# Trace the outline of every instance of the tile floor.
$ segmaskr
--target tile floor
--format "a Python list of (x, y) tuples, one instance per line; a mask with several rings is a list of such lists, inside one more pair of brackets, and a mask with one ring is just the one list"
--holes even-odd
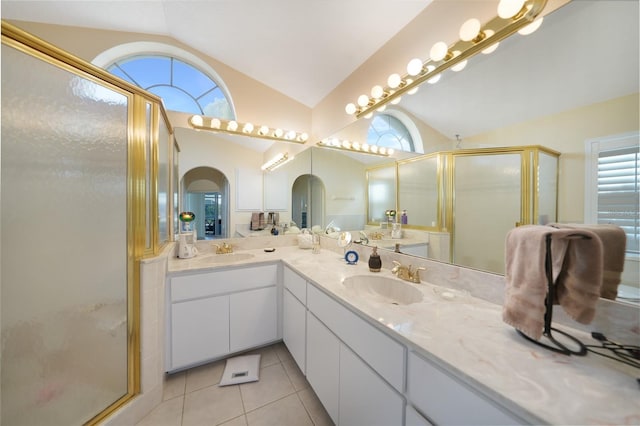
[(201, 426), (205, 425), (244, 426), (333, 426), (332, 421), (283, 343), (278, 343), (261, 349), (247, 352), (247, 354), (261, 353), (260, 380), (256, 382), (222, 387), (217, 387), (225, 366), (225, 360), (219, 361), (167, 376), (165, 384), (163, 402), (138, 423), (137, 426)]

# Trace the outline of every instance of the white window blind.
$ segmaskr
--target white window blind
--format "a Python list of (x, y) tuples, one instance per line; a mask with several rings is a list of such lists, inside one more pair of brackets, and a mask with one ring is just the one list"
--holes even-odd
[(613, 224), (621, 227), (625, 231), (627, 238), (627, 254), (640, 254), (640, 214), (639, 210), (640, 200), (639, 194), (640, 178), (639, 172), (640, 150), (636, 143), (635, 146), (613, 149), (600, 148), (597, 159), (597, 224)]

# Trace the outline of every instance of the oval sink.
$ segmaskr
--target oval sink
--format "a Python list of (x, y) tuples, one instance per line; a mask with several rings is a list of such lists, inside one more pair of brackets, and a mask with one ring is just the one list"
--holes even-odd
[(423, 294), (416, 286), (419, 284), (413, 284), (389, 277), (368, 275), (358, 275), (345, 278), (342, 283), (346, 287), (353, 290), (360, 296), (379, 302), (400, 305), (406, 305), (423, 301)]
[(220, 263), (235, 262), (250, 259), (254, 257), (254, 254), (248, 253), (231, 253), (227, 254), (215, 254), (201, 257), (203, 263)]

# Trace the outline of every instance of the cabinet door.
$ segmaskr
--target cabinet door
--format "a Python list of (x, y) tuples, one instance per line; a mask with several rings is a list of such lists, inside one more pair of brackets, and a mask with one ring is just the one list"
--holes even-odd
[(340, 362), (339, 413), (340, 425), (357, 426), (374, 426), (401, 425), (403, 421), (403, 415), (405, 406), (404, 399), (389, 385), (350, 350), (343, 343), (340, 347)]
[(230, 295), (230, 351), (234, 352), (274, 341), (278, 339), (277, 326), (277, 290), (275, 286), (266, 288), (243, 292)]
[(229, 353), (229, 296), (219, 296), (186, 302), (171, 304), (171, 370), (199, 363)]
[(307, 358), (306, 365), (307, 379), (320, 400), (335, 424), (338, 424), (339, 406), (338, 392), (339, 390), (339, 369), (340, 343), (336, 336), (331, 333), (319, 320), (309, 312), (307, 312)]
[(305, 366), (306, 360), (306, 307), (287, 290), (284, 290), (283, 313), (283, 340), (288, 349), (301, 371), (306, 374), (306, 370)]

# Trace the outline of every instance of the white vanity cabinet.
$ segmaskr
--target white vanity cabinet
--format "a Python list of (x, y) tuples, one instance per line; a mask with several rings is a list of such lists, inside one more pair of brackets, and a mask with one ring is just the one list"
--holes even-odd
[(283, 340), (288, 349), (301, 371), (306, 374), (306, 280), (298, 275), (287, 267), (284, 267), (283, 274), (283, 330), (282, 334)]
[[(337, 425), (353, 426), (358, 425), (402, 425), (405, 401), (401, 394), (395, 390), (392, 382), (398, 383), (402, 392), (404, 373), (404, 347), (388, 337), (310, 284), (307, 284), (307, 379), (332, 418)], [(386, 377), (390, 378), (389, 384)]]
[(479, 425), (511, 425), (524, 424), (522, 420), (509, 413), (469, 387), (461, 383), (455, 378), (430, 362), (412, 352), (408, 355), (407, 390), (411, 403), (434, 424)]
[(165, 360), (165, 370), (171, 372), (197, 365), (239, 351), (278, 341), (278, 264), (248, 267), (242, 267), (209, 272), (200, 272), (170, 277), (167, 286), (167, 330)]

